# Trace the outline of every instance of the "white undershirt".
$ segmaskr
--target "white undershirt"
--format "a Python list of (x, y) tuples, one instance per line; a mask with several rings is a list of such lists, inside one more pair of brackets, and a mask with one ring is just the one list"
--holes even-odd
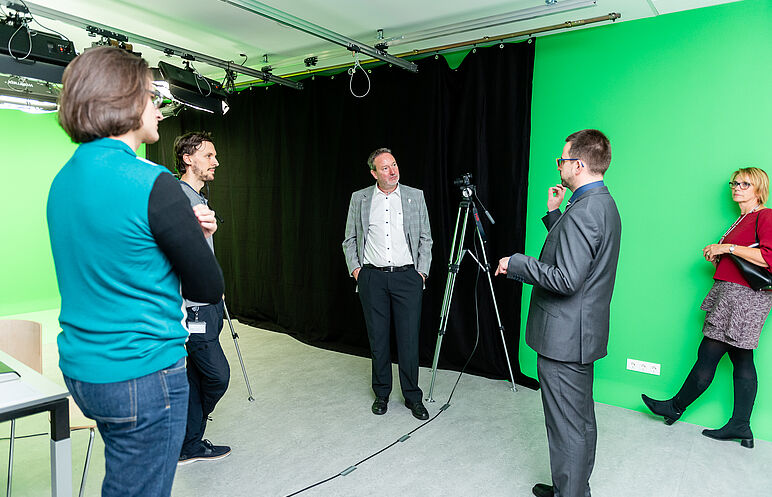
[(386, 194), (378, 188), (377, 183), (374, 187), (369, 219), (369, 223), (364, 253), (364, 263), (380, 267), (393, 266), (402, 266), (415, 264), (406, 241), (403, 226), (403, 214), (399, 184), (393, 192)]

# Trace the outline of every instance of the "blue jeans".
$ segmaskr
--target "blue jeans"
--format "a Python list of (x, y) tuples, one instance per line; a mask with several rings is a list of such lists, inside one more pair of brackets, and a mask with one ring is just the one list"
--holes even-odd
[(105, 476), (102, 486), (102, 497), (169, 497), (185, 431), (188, 399), (188, 384), (183, 358), (170, 367), (139, 378), (120, 382), (100, 384), (78, 381), (65, 376), (65, 382), (75, 401), (86, 416), (95, 420), (101, 436), (105, 444)]

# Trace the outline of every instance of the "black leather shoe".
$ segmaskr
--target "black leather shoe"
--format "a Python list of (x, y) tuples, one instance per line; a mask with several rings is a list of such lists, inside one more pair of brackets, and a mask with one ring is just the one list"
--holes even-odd
[(537, 497), (554, 497), (554, 487), (549, 485), (543, 484), (537, 484), (532, 488), (532, 493)]
[(710, 430), (706, 429), (702, 431), (702, 434), (710, 438), (718, 440), (740, 440), (741, 446), (748, 448), (753, 448), (754, 444), (753, 435), (748, 422), (744, 422), (730, 419), (724, 427), (716, 430)]
[(410, 409), (414, 417), (420, 420), (425, 420), (429, 419), (429, 414), (423, 403), (419, 400), (418, 402), (414, 403), (409, 402), (405, 400), (405, 406)]
[(376, 397), (376, 398), (372, 405), (372, 412), (377, 415), (382, 415), (386, 413), (388, 408), (388, 397)]
[(671, 425), (680, 418), (683, 413), (684, 412), (676, 407), (673, 399), (669, 399), (665, 401), (659, 401), (650, 398), (643, 393), (641, 396), (644, 403), (651, 412), (657, 415), (663, 416), (666, 425)]

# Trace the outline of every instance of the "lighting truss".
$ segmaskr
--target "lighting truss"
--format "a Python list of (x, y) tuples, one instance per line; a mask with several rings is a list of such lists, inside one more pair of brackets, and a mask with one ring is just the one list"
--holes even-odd
[(393, 56), (378, 48), (373, 47), (330, 30), (257, 1), (251, 0), (219, 0), (225, 3), (275, 21), (298, 30), (344, 47), (354, 52), (360, 52), (374, 58), (413, 72), (417, 72), (418, 66), (412, 62)]
[(32, 14), (66, 23), (87, 30), (97, 28), (123, 35), (134, 42), (157, 50), (169, 55), (175, 55), (188, 60), (193, 60), (226, 70), (248, 75), (255, 77), (267, 82), (271, 82), (296, 89), (302, 89), (303, 84), (262, 71), (257, 70), (180, 47), (159, 41), (116, 28), (95, 22), (29, 2), (25, 2)]
[(597, 0), (563, 0), (540, 6), (522, 9), (502, 14), (490, 16), (422, 30), (394, 37), (384, 40), (376, 46), (387, 48), (406, 43), (412, 43), (440, 37), (522, 21), (534, 19), (551, 15), (595, 6)]

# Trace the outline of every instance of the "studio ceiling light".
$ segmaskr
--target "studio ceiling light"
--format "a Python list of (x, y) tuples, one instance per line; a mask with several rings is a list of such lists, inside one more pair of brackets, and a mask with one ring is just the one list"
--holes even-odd
[(0, 20), (0, 73), (28, 77), (56, 83), (60, 83), (65, 66), (76, 56), (72, 42), (55, 35), (30, 29), (29, 25), (30, 19), (23, 13), (18, 13), (13, 16), (6, 16)]
[(188, 65), (183, 69), (161, 61), (158, 68), (153, 70), (154, 76), (154, 83), (164, 97), (175, 103), (199, 110), (220, 115), (224, 115), (229, 109), (227, 102), (227, 94), (220, 83), (202, 76)]
[(0, 109), (14, 109), (23, 111), (29, 113), (47, 113), (54, 112), (58, 109), (57, 100), (59, 93), (58, 88), (51, 84), (16, 76), (0, 76)]

